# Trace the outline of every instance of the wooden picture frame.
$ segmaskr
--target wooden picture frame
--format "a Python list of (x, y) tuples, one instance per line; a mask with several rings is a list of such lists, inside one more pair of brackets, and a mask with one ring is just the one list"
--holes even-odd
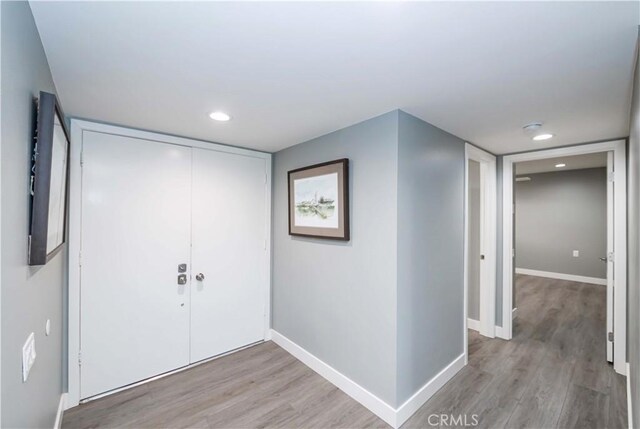
[(350, 241), (349, 209), (349, 160), (345, 158), (288, 171), (288, 203), (289, 235), (298, 236)]
[(67, 225), (67, 210), (69, 170), (70, 139), (64, 120), (64, 115), (54, 94), (44, 92), (40, 92), (37, 102), (37, 126), (33, 151), (30, 192), (31, 198), (31, 214), (28, 249), (28, 265), (44, 265), (62, 249), (66, 241)]

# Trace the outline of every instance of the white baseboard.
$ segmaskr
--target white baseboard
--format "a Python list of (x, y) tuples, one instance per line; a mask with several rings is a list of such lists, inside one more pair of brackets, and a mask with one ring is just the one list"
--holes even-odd
[(627, 374), (626, 378), (627, 384), (626, 382), (627, 392), (627, 403), (628, 425), (628, 429), (633, 429), (633, 411), (632, 404), (633, 404), (631, 396), (631, 378), (630, 365), (627, 361), (626, 366), (626, 370)]
[(601, 285), (607, 285), (607, 279), (574, 275), (570, 274), (558, 273), (535, 270), (520, 268), (515, 269), (516, 274), (522, 274), (541, 277), (563, 280), (594, 284)]
[(396, 412), (396, 428), (400, 427), (406, 421), (443, 386), (465, 366), (465, 354), (463, 353), (424, 385), (421, 389), (399, 407)]
[(467, 328), (470, 329), (480, 332), (480, 323), (479, 321), (474, 319), (468, 318), (467, 321)]
[(404, 403), (396, 409), (372, 393), (295, 343), (276, 331), (272, 329), (271, 337), (274, 342), (331, 383), (375, 414), (394, 428), (399, 427), (464, 366), (465, 357), (463, 353), (439, 373), (426, 383), (423, 387)]
[(59, 403), (53, 429), (60, 429), (61, 427), (64, 409), (65, 409), (65, 405), (67, 393), (62, 393), (60, 397)]
[(396, 410), (384, 401), (355, 382), (281, 334), (272, 329), (272, 341), (277, 344), (310, 368), (326, 379), (355, 400), (360, 403), (393, 427), (396, 428)]

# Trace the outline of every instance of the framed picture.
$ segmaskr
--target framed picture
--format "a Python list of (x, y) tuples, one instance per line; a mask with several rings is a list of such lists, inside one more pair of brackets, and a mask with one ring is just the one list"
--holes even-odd
[(348, 159), (341, 159), (293, 170), (288, 172), (289, 218), (289, 235), (313, 237), (348, 241), (350, 239), (349, 220), (348, 169)]
[(37, 102), (37, 126), (32, 160), (30, 193), (31, 197), (31, 217), (29, 239), (29, 250), (28, 261), (29, 265), (44, 265), (58, 252), (62, 249), (66, 239), (66, 225), (69, 160), (69, 136), (64, 123), (64, 117), (54, 94), (40, 92), (39, 98)]

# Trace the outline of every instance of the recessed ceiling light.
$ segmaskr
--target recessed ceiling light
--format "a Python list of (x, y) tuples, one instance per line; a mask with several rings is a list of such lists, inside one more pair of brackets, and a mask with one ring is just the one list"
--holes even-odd
[(553, 134), (545, 133), (541, 134), (539, 134), (533, 137), (533, 140), (538, 141), (547, 140), (553, 138), (554, 136)]
[(229, 115), (223, 112), (219, 111), (216, 111), (209, 114), (209, 117), (214, 120), (219, 121), (225, 122), (230, 120), (231, 118)]
[(561, 168), (566, 167), (566, 164), (564, 163), (558, 163), (560, 164), (556, 164), (555, 167), (557, 168)]

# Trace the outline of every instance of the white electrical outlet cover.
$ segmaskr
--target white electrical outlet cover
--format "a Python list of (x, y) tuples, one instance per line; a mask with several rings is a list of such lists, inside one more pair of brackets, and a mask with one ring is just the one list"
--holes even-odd
[(574, 250), (573, 253), (573, 257), (579, 257), (579, 252), (578, 250)]
[(35, 342), (35, 334), (32, 332), (27, 339), (23, 347), (22, 354), (22, 370), (23, 382), (26, 382), (31, 368), (32, 367), (36, 357)]

